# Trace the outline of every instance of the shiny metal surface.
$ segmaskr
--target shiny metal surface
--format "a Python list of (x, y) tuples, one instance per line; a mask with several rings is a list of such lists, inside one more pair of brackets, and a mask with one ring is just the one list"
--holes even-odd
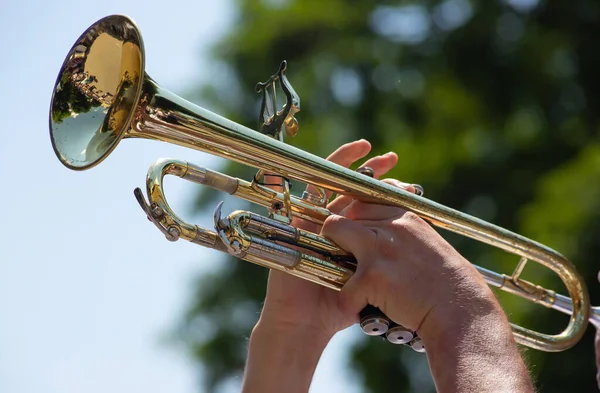
[(409, 344), (410, 347), (417, 352), (421, 353), (425, 353), (426, 351), (425, 346), (421, 338), (420, 337), (416, 337), (412, 339)]
[(387, 331), (386, 336), (388, 341), (394, 344), (408, 344), (414, 337), (414, 333), (410, 330), (402, 326), (397, 325), (392, 327)]
[[(143, 138), (172, 143), (202, 151), (257, 168), (264, 173), (275, 174), (363, 200), (402, 207), (414, 212), (433, 225), (504, 250), (521, 258), (517, 268), (510, 277), (479, 268), (488, 283), (530, 300), (571, 314), (568, 326), (558, 335), (541, 334), (513, 324), (515, 339), (521, 344), (544, 351), (561, 351), (576, 344), (586, 329), (591, 308), (588, 294), (583, 281), (570, 261), (557, 252), (528, 238), (345, 168), (284, 143), (280, 140), (245, 127), (184, 100), (161, 87), (144, 73), (144, 53), (142, 39), (134, 22), (124, 16), (109, 16), (92, 25), (71, 48), (57, 79), (50, 109), (50, 131), (52, 143), (58, 158), (68, 168), (76, 170), (89, 169), (104, 160), (121, 139)], [(177, 160), (161, 160), (149, 169), (146, 183), (148, 204), (137, 189), (136, 197), (151, 220), (169, 240), (183, 239), (225, 252), (230, 252), (247, 261), (282, 270), (338, 290), (353, 272), (351, 265), (282, 246), (245, 230), (248, 225), (270, 225), (243, 212), (217, 220), (216, 230), (204, 229), (181, 220), (170, 208), (165, 197), (162, 183), (164, 175), (173, 175), (221, 190), (267, 207), (286, 206), (288, 214), (319, 223), (331, 213), (308, 198), (302, 199), (281, 193)], [(568, 290), (569, 299), (518, 278), (527, 260), (541, 264), (558, 274)], [(290, 109), (282, 114), (287, 133), (297, 132), (293, 116), (300, 105), (292, 100)], [(322, 240), (304, 236), (304, 243), (324, 245)], [(282, 227), (282, 232), (293, 233), (292, 229)]]
[(72, 169), (83, 170), (95, 165), (103, 160), (114, 148), (125, 132), (134, 115), (141, 91), (144, 74), (144, 59), (143, 46), (139, 32), (134, 23), (121, 16), (110, 16), (99, 21), (83, 33), (72, 47), (65, 60), (57, 79), (53, 93), (49, 117), (52, 143), (56, 154), (63, 164)]
[(386, 333), (388, 329), (390, 323), (388, 319), (375, 317), (373, 318), (369, 318), (361, 321), (360, 326), (363, 332), (368, 335), (375, 336), (379, 336)]

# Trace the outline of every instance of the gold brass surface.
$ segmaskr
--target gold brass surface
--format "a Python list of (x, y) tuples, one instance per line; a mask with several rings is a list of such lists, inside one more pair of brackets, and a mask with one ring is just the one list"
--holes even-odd
[[(592, 310), (585, 284), (571, 262), (559, 253), (528, 238), (332, 163), (282, 142), (281, 137), (274, 138), (252, 130), (186, 101), (161, 87), (144, 72), (144, 51), (141, 36), (133, 21), (123, 15), (105, 17), (87, 29), (71, 48), (56, 81), (50, 111), (50, 135), (58, 159), (71, 170), (85, 170), (97, 165), (108, 156), (121, 139), (142, 138), (171, 143), (202, 151), (256, 168), (263, 173), (274, 174), (366, 201), (402, 207), (415, 213), (433, 225), (504, 250), (521, 259), (513, 275), (504, 275), (477, 267), (489, 284), (529, 300), (571, 315), (567, 328), (559, 335), (549, 335), (512, 325), (516, 340), (521, 344), (543, 351), (561, 351), (573, 346), (582, 338), (590, 318), (598, 326), (597, 309)], [(172, 175), (234, 195), (274, 210), (276, 205), (293, 216), (320, 223), (330, 214), (320, 203), (270, 190), (253, 182), (237, 179), (179, 160), (162, 159), (149, 168), (146, 184), (148, 204), (139, 188), (134, 193), (147, 215), (169, 240), (185, 239), (197, 244), (233, 254), (242, 259), (270, 268), (278, 269), (337, 290), (352, 276), (355, 266), (346, 253), (319, 236), (298, 230), (284, 221), (254, 215), (248, 212), (236, 212), (224, 218), (215, 214), (215, 230), (209, 230), (185, 222), (171, 210), (164, 195), (163, 177)], [(527, 261), (534, 261), (554, 271), (567, 287), (568, 297), (524, 281), (518, 278)], [(295, 101), (282, 125), (291, 134), (298, 132), (293, 114), (300, 108)], [(296, 245), (304, 245), (300, 252)]]

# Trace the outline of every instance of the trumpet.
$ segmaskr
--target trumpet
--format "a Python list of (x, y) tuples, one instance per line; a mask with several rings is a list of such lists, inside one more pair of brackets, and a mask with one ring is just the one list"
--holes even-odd
[[(353, 171), (286, 144), (283, 136), (293, 137), (299, 129), (295, 115), (300, 109), (300, 100), (286, 76), (286, 61), (266, 82), (257, 84), (257, 92), (262, 94), (259, 131), (252, 130), (189, 102), (161, 87), (145, 73), (144, 48), (140, 31), (130, 17), (114, 15), (98, 20), (83, 32), (68, 52), (57, 78), (52, 95), (49, 124), (52, 146), (60, 162), (72, 170), (87, 170), (104, 161), (122, 139), (141, 138), (171, 143), (205, 152), (255, 168), (258, 173), (249, 181), (236, 178), (178, 159), (160, 159), (149, 168), (146, 180), (147, 201), (142, 190), (136, 188), (133, 193), (149, 220), (171, 241), (183, 239), (204, 247), (212, 248), (262, 266), (279, 270), (339, 291), (357, 269), (354, 257), (319, 235), (294, 227), (291, 219), (298, 218), (320, 224), (331, 214), (327, 209), (326, 191), (368, 202), (397, 206), (413, 212), (432, 225), (487, 244), (514, 255), (518, 261), (512, 274), (502, 274), (476, 266), (488, 284), (530, 301), (570, 315), (569, 322), (562, 333), (551, 335), (511, 324), (515, 340), (520, 344), (542, 351), (563, 351), (575, 345), (582, 337), (589, 322), (600, 327), (600, 310), (591, 306), (585, 283), (571, 262), (556, 251), (525, 237), (437, 203), (426, 198), (391, 186), (369, 176), (369, 168)], [(163, 180), (168, 174), (230, 194), (267, 208), (268, 217), (245, 211), (236, 211), (223, 218), (220, 204), (214, 213), (214, 228), (208, 229), (184, 221), (173, 212), (165, 197)], [(361, 315), (361, 327), (366, 334), (386, 337), (392, 343), (409, 345), (419, 352), (425, 351), (417, 333), (395, 324), (374, 307), (367, 307)], [(566, 296), (519, 278), (529, 260), (553, 270), (563, 282), (568, 292)], [(289, 191), (292, 179), (310, 185), (315, 192), (295, 196)], [(285, 94), (285, 105), (278, 110), (276, 95), (277, 87)], [(277, 191), (265, 179), (278, 178)]]

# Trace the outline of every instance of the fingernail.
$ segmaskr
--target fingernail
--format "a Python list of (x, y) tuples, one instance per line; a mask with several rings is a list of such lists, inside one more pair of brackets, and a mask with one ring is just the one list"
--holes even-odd
[(396, 187), (407, 189), (406, 188), (412, 187), (412, 185), (411, 184), (402, 182), (396, 179), (388, 179), (392, 182), (393, 182)]

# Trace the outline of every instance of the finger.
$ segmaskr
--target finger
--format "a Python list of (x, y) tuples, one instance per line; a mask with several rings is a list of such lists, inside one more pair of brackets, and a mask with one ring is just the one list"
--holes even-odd
[[(371, 146), (369, 142), (363, 139), (351, 142), (350, 142), (341, 146), (328, 156), (327, 160), (343, 166), (348, 167), (358, 160), (366, 156), (371, 151)], [(281, 178), (276, 176), (270, 176), (266, 175), (264, 178), (266, 184), (277, 184), (281, 183)], [(272, 186), (270, 187), (277, 191), (281, 191), (281, 186)]]
[(354, 323), (358, 323), (360, 320), (360, 313), (369, 303), (368, 297), (362, 289), (363, 285), (360, 273), (357, 272), (346, 282), (337, 296), (338, 306), (343, 313), (347, 315), (355, 315)]
[[(372, 169), (374, 173), (373, 177), (376, 179), (390, 171), (398, 163), (398, 157), (394, 152), (390, 152), (383, 155), (371, 158), (361, 165), (361, 167), (368, 167)], [(339, 195), (328, 205), (328, 209), (334, 213), (337, 214), (354, 199), (343, 195)]]
[[(407, 211), (399, 207), (382, 205), (370, 203), (364, 203), (347, 196), (336, 198), (327, 208), (335, 214), (344, 216), (354, 220), (383, 220), (398, 217)], [(414, 185), (398, 181), (398, 180), (389, 178), (382, 181), (393, 186), (412, 193), (416, 193), (416, 189)]]
[(376, 179), (385, 174), (395, 167), (398, 162), (398, 157), (396, 153), (392, 152), (388, 152), (388, 153), (371, 158), (362, 164), (361, 167), (369, 167), (373, 169), (374, 173), (374, 177)]
[(363, 202), (355, 199), (338, 214), (351, 220), (376, 221), (391, 220), (399, 218), (407, 212), (407, 210), (397, 206), (392, 206)]
[(330, 240), (344, 250), (349, 252), (354, 255), (357, 259), (362, 259), (371, 253), (370, 248), (374, 247), (376, 236), (374, 231), (359, 223), (338, 215), (332, 215), (327, 218), (323, 224), (320, 235)]
[(371, 146), (369, 142), (363, 139), (355, 141), (342, 145), (327, 157), (327, 160), (342, 166), (347, 167), (351, 166), (354, 162), (366, 156), (371, 150)]
[(278, 176), (269, 175), (265, 174), (263, 178), (263, 182), (265, 186), (276, 192), (283, 192), (283, 181), (282, 177)]
[(328, 204), (327, 209), (332, 213), (338, 215), (344, 215), (340, 213), (349, 205), (355, 200), (354, 197), (352, 197), (344, 195), (341, 195), (336, 198), (330, 203)]
[(405, 183), (393, 178), (388, 178), (380, 180), (383, 182), (393, 186), (404, 190), (411, 193), (415, 194), (417, 190), (414, 184)]
[(372, 262), (372, 258), (375, 254), (376, 235), (374, 231), (359, 223), (340, 216), (330, 216), (325, 222), (321, 231), (321, 235), (329, 239), (346, 251), (354, 255), (359, 262), (357, 270), (351, 278), (344, 285), (337, 299), (339, 308), (346, 314), (351, 315), (356, 315), (356, 321), (358, 321), (358, 313), (369, 303), (362, 278), (364, 271), (369, 268)]
[[(363, 139), (348, 143), (341, 146), (328, 156), (327, 159), (329, 161), (347, 168), (351, 166), (355, 162), (360, 159), (365, 157), (371, 151), (371, 146), (369, 142)], [(306, 191), (313, 194), (317, 194), (316, 188), (311, 185), (307, 185)], [(332, 193), (331, 191), (326, 190), (326, 201), (331, 197)]]
[[(331, 212), (335, 214), (342, 215), (342, 211), (352, 203), (356, 199), (350, 196), (340, 195), (330, 203), (327, 207)], [(387, 183), (411, 193), (416, 193), (416, 188), (411, 184), (401, 182), (395, 179), (384, 179), (383, 182)]]
[[(370, 159), (361, 165), (361, 167), (368, 167), (372, 169), (374, 173), (373, 177), (377, 179), (394, 168), (398, 161), (398, 157), (394, 152), (390, 152)], [(355, 199), (344, 195), (339, 195), (328, 205), (328, 209), (335, 214), (338, 214)], [(413, 192), (411, 185), (404, 183), (408, 192)]]

